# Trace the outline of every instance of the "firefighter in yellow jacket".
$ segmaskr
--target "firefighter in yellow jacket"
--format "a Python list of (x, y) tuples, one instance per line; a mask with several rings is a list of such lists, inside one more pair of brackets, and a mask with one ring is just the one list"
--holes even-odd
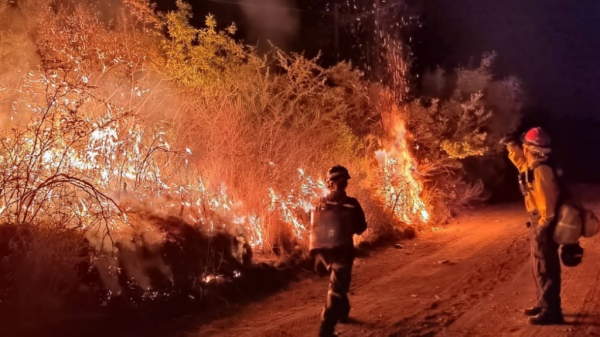
[(551, 151), (549, 137), (542, 128), (532, 128), (522, 137), (523, 147), (519, 146), (517, 142), (511, 139), (504, 139), (503, 143), (507, 146), (509, 153), (509, 158), (517, 168), (519, 172), (521, 190), (525, 198), (525, 206), (530, 215), (529, 228), (531, 247), (531, 257), (532, 269), (537, 291), (537, 303), (531, 308), (524, 310), (525, 315), (529, 316), (528, 322), (535, 325), (560, 324), (564, 322), (561, 306), (561, 268), (558, 250), (559, 246), (554, 242), (552, 234), (556, 225), (556, 219), (557, 209), (560, 203), (560, 189), (554, 169), (548, 162)]

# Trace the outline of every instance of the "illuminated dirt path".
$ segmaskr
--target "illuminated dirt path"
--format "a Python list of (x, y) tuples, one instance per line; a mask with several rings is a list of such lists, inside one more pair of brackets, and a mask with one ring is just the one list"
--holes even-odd
[[(351, 316), (360, 322), (350, 325), (339, 325), (337, 329), (341, 336), (530, 336), (573, 336), (600, 335), (600, 236), (581, 243), (585, 250), (584, 262), (578, 268), (563, 268), (563, 305), (567, 325), (536, 328), (527, 324), (520, 310), (533, 304), (534, 287), (529, 264), (529, 245), (521, 205), (482, 208), (470, 216), (466, 216), (434, 234), (423, 235), (421, 239), (405, 242), (405, 249), (390, 249), (372, 253), (370, 257), (356, 259), (350, 298), (352, 306)], [(193, 336), (317, 336), (318, 318), (327, 290), (327, 280), (315, 277), (292, 284), (288, 289), (211, 323), (188, 329), (183, 335)], [(595, 213), (600, 213), (600, 204), (596, 203)]]

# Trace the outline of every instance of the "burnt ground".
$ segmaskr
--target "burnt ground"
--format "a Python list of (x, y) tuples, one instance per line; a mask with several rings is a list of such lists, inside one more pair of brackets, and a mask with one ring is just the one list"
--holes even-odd
[[(600, 280), (600, 236), (581, 241), (585, 251), (584, 262), (576, 268), (563, 268), (563, 307), (567, 324), (559, 326), (537, 327), (527, 325), (521, 310), (534, 304), (534, 289), (529, 262), (529, 244), (525, 225), (526, 217), (521, 203), (477, 208), (447, 226), (421, 235), (418, 239), (402, 242), (403, 248), (387, 248), (364, 254), (356, 259), (350, 296), (352, 308), (351, 317), (357, 322), (346, 325), (338, 325), (337, 331), (342, 336), (600, 336), (600, 292), (597, 287)], [(173, 313), (124, 315), (121, 319), (109, 321), (91, 319), (86, 322), (66, 322), (56, 329), (38, 330), (35, 335), (144, 336), (316, 336), (320, 312), (325, 300), (328, 280), (306, 272), (295, 281), (274, 286), (275, 291), (268, 296), (247, 294), (248, 300), (241, 304), (213, 310), (198, 312), (182, 308), (173, 308)], [(600, 215), (600, 197), (585, 203)], [(599, 194), (597, 188), (589, 195)]]
[[(423, 235), (419, 239), (403, 243), (404, 248), (384, 250), (356, 259), (350, 296), (352, 306), (351, 317), (358, 321), (354, 324), (338, 326), (337, 331), (342, 336), (571, 336), (600, 335), (600, 292), (597, 287), (600, 280), (600, 236), (583, 240), (582, 245), (585, 250), (584, 262), (576, 268), (563, 268), (563, 306), (567, 324), (559, 326), (537, 327), (527, 325), (521, 310), (534, 304), (534, 290), (529, 261), (529, 245), (524, 213), (521, 203), (508, 206), (497, 206), (478, 209), (445, 228)], [(292, 284), (284, 291), (209, 323), (194, 325), (192, 316), (186, 319), (186, 331), (182, 332), (175, 326), (166, 326), (162, 332), (168, 335), (209, 336), (316, 336), (319, 317), (327, 289), (327, 280), (313, 277)], [(600, 214), (600, 202), (586, 203)]]

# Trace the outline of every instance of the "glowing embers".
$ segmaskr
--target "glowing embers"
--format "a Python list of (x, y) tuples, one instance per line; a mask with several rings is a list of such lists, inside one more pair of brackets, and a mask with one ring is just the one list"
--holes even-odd
[(278, 211), (280, 219), (291, 226), (297, 238), (302, 239), (307, 231), (305, 224), (307, 224), (308, 215), (314, 207), (313, 204), (316, 198), (327, 195), (327, 189), (324, 183), (321, 179), (315, 181), (310, 175), (305, 174), (304, 170), (299, 168), (298, 171), (298, 179), (301, 186), (299, 190), (290, 189), (286, 196), (280, 195), (275, 192), (273, 188), (269, 188), (269, 195), (271, 202), (270, 207), (270, 211)]
[(169, 203), (162, 201), (157, 204), (168, 212), (177, 211), (181, 207), (182, 211), (179, 215), (189, 222), (203, 224), (208, 231), (223, 230), (243, 236), (251, 246), (257, 248), (262, 248), (268, 231), (268, 227), (275, 222), (289, 226), (295, 238), (302, 240), (306, 236), (309, 213), (313, 209), (315, 200), (327, 194), (325, 183), (306, 174), (303, 169), (298, 169), (297, 181), (291, 184), (296, 187), (276, 189), (273, 185), (264, 193), (265, 209), (250, 208), (248, 202), (233, 198), (228, 192), (227, 186), (223, 183), (210, 186), (200, 179), (197, 184), (172, 188), (173, 194), (179, 194), (182, 200), (194, 200), (193, 202)]

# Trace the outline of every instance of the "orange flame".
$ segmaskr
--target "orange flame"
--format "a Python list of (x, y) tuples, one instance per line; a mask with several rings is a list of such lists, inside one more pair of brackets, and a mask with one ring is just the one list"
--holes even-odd
[(383, 149), (375, 152), (379, 166), (380, 187), (378, 192), (384, 204), (391, 212), (395, 218), (405, 223), (410, 224), (417, 222), (421, 222), (426, 223), (429, 219), (429, 212), (426, 205), (421, 198), (422, 189), (422, 185), (417, 178), (417, 164), (412, 156), (408, 146), (407, 139), (408, 134), (405, 125), (403, 121), (396, 121), (393, 125), (392, 131), (394, 138), (394, 142), (390, 149)]

